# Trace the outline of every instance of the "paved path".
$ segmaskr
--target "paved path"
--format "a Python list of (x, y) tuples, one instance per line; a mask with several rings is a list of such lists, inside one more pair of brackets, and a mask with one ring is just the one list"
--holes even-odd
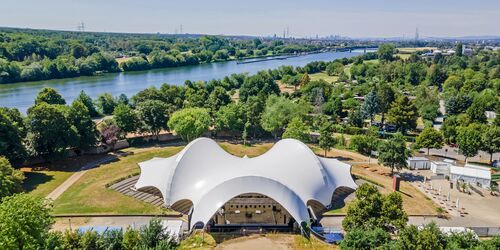
[(80, 178), (86, 173), (86, 171), (92, 168), (96, 167), (100, 165), (114, 160), (118, 157), (114, 155), (111, 155), (104, 158), (87, 164), (83, 166), (76, 172), (67, 179), (60, 185), (45, 197), (48, 199), (55, 200), (71, 186)]
[[(454, 148), (447, 145), (440, 149), (430, 149), (429, 151), (430, 155), (439, 156), (443, 157), (457, 159), (455, 160), (465, 161), (465, 157), (461, 154), (458, 152), (458, 148)], [(469, 157), (467, 161), (480, 162), (488, 162), (490, 158), (490, 154), (487, 153), (483, 151), (479, 151), (477, 155), (473, 157)], [(497, 160), (500, 159), (500, 152), (498, 152), (493, 154), (493, 160)], [(425, 154), (427, 153), (427, 149), (424, 148), (419, 150)]]
[[(138, 228), (141, 226), (146, 225), (152, 218), (156, 218), (156, 216), (79, 216), (77, 217), (60, 217), (56, 218), (56, 222), (52, 227), (53, 230), (58, 230), (63, 231), (70, 228), (75, 229), (83, 226), (90, 227), (104, 226), (113, 227), (117, 227), (128, 228), (126, 227)], [(181, 218), (160, 217), (161, 220), (168, 221), (185, 221)], [(187, 228), (187, 223), (184, 223), (183, 226)]]

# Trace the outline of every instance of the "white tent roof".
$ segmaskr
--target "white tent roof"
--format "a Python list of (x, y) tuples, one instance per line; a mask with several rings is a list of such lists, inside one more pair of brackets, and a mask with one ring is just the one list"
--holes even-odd
[(155, 187), (160, 191), (167, 206), (172, 206), (177, 202), (189, 200), (193, 205), (190, 227), (201, 221), (205, 225), (221, 206), (234, 197), (246, 193), (258, 193), (268, 196), (282, 205), (297, 222), (309, 221), (309, 215), (307, 209), (307, 202), (311, 200), (317, 201), (326, 206), (331, 203), (332, 195), (336, 188), (341, 186), (357, 188), (350, 174), (351, 166), (334, 159), (318, 157), (302, 142), (292, 139), (285, 139), (278, 142), (266, 153), (254, 158), (242, 158), (231, 155), (225, 151), (213, 140), (206, 138), (200, 138), (190, 142), (180, 153), (168, 158), (156, 158), (140, 163), (141, 174), (135, 188)]

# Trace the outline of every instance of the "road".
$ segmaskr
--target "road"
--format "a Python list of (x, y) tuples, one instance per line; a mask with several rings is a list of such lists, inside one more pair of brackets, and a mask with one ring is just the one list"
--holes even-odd
[[(462, 161), (465, 161), (465, 157), (461, 154), (458, 153), (458, 148), (454, 148), (447, 145), (440, 149), (430, 149), (429, 153), (432, 155), (439, 156), (447, 158), (451, 158)], [(479, 162), (488, 162), (490, 158), (490, 154), (487, 153), (483, 151), (479, 151), (479, 152), (476, 156), (468, 158), (468, 161)], [(493, 160), (497, 160), (500, 159), (500, 152), (498, 152), (493, 154)], [(427, 149), (421, 149), (419, 150), (425, 154), (427, 153)]]

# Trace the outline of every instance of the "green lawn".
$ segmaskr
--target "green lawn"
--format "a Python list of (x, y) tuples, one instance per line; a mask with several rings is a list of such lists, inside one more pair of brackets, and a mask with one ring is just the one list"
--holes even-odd
[(308, 76), (310, 76), (310, 80), (313, 81), (322, 79), (326, 81), (327, 82), (331, 83), (335, 82), (338, 78), (337, 76), (330, 76), (324, 72), (318, 72), (320, 73), (315, 73)]
[(26, 192), (32, 195), (42, 197), (46, 196), (73, 174), (73, 172), (63, 171), (34, 171), (32, 172), (25, 172), (26, 179), (23, 185)]
[(24, 190), (29, 194), (42, 197), (46, 196), (73, 174), (77, 170), (87, 163), (106, 157), (106, 155), (90, 155), (64, 159), (46, 163), (38, 164), (31, 166), (21, 168), (26, 177), (23, 186)]
[(134, 198), (126, 196), (113, 190), (106, 188), (106, 184), (129, 175), (139, 173), (139, 169), (136, 163), (148, 160), (154, 157), (168, 157), (180, 151), (182, 147), (176, 147), (154, 148), (150, 150), (141, 151), (137, 153), (124, 157), (119, 158), (119, 160), (88, 171), (74, 184), (54, 202), (54, 214), (157, 214), (170, 211), (165, 211), (148, 203), (140, 201)]

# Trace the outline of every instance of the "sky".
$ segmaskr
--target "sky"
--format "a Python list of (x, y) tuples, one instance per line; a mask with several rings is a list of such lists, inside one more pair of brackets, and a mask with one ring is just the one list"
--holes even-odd
[(87, 31), (147, 33), (178, 33), (182, 24), (183, 33), (266, 36), (275, 34), (281, 37), (285, 28), (289, 27), (290, 35), (296, 37), (307, 37), (332, 35), (336, 34), (355, 38), (364, 37), (414, 37), (417, 27), (421, 37), (452, 37), (478, 35), (500, 35), (500, 0), (342, 0), (244, 0), (179, 0), (175, 1), (165, 0), (2, 0), (0, 4), (0, 26), (9, 27), (35, 28), (65, 30), (76, 30), (78, 23), (84, 21)]

